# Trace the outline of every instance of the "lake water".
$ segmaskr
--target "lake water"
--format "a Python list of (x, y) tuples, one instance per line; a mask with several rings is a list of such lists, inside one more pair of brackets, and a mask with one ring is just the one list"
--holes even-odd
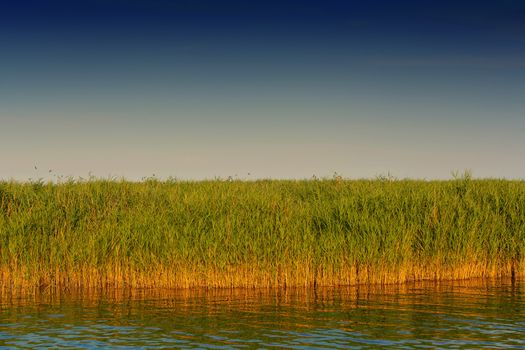
[(26, 295), (3, 292), (0, 296), (0, 345), (9, 348), (39, 347), (88, 348), (285, 348), (297, 349), (320, 348), (334, 348), (349, 349), (387, 346), (401, 348), (525, 348), (525, 281), (491, 281), (448, 282), (439, 284), (425, 283), (400, 286), (364, 288), (292, 289), (277, 291), (231, 290), (207, 291), (123, 291), (45, 292)]

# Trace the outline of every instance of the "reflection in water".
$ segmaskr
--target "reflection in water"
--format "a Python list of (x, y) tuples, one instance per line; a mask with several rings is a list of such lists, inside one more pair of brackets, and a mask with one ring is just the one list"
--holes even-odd
[(0, 295), (0, 345), (11, 347), (45, 347), (104, 348), (108, 347), (229, 348), (235, 347), (282, 348), (354, 348), (383, 346), (416, 347), (423, 345), (442, 348), (462, 346), (480, 348), (525, 346), (525, 307), (523, 286), (525, 281), (493, 281), (450, 282), (435, 284), (421, 283), (401, 286), (337, 288), (312, 290), (221, 290), (147, 291), (125, 290), (69, 292), (48, 291), (32, 295), (2, 291)]

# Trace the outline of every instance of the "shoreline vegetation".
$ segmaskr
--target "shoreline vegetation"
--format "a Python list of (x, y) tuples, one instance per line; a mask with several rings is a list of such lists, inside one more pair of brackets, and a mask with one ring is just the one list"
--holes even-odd
[(339, 177), (320, 180), (198, 181), (148, 180), (139, 183), (120, 180), (69, 181), (58, 183), (0, 181), (0, 287), (4, 289), (23, 288), (210, 288), (254, 287), (259, 288), (391, 284), (428, 280), (433, 281), (487, 277), (518, 277), (525, 271), (525, 181), (478, 179), (465, 176), (445, 181), (395, 180), (386, 177), (373, 180), (345, 180)]

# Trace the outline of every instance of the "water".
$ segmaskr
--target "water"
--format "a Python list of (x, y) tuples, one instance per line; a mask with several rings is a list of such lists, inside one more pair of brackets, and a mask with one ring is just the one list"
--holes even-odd
[(3, 292), (0, 296), (0, 345), (9, 348), (59, 348), (210, 348), (215, 349), (238, 348), (289, 348), (293, 349), (324, 348), (354, 349), (387, 346), (401, 348), (525, 348), (525, 281), (472, 281), (464, 282), (433, 284), (415, 284), (398, 287), (350, 288), (336, 288), (312, 290), (260, 291), (233, 290), (213, 291), (163, 291), (45, 292), (37, 294), (23, 295)]

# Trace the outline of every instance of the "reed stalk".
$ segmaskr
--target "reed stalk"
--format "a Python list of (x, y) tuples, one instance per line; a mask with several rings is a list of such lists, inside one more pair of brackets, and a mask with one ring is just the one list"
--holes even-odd
[(70, 181), (62, 183), (24, 183), (9, 181), (0, 182), (0, 286), (6, 288), (153, 287), (164, 288), (325, 286), (400, 283), (410, 281), (516, 276), (525, 272), (525, 181), (475, 180), (467, 177), (446, 181), (389, 180), (344, 180), (338, 177), (331, 180), (192, 181), (168, 181), (148, 180), (141, 183), (111, 180)]

